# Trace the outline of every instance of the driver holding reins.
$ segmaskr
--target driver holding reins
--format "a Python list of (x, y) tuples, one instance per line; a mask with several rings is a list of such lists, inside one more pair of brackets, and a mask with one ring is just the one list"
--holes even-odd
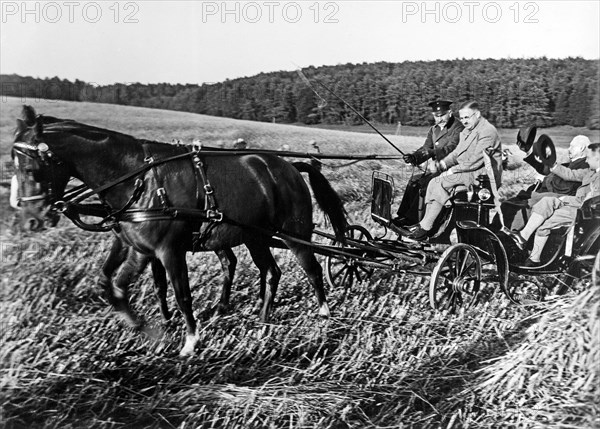
[[(465, 127), (453, 114), (451, 107), (452, 101), (438, 99), (429, 103), (435, 123), (429, 130), (424, 145), (412, 153), (404, 155), (404, 162), (417, 166), (430, 159), (434, 161), (443, 159), (456, 148), (459, 141), (460, 133)], [(430, 181), (442, 173), (434, 168), (435, 163), (431, 163), (430, 168), (423, 174), (414, 175), (409, 181), (397, 212), (397, 217), (392, 220), (393, 224), (399, 227), (405, 227), (416, 224), (420, 220), (424, 206), (423, 201), (427, 187)]]

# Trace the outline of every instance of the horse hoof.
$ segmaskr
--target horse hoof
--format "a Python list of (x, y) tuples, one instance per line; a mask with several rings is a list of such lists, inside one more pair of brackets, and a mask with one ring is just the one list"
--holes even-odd
[(181, 351), (180, 350), (179, 356), (183, 358), (188, 358), (192, 356), (193, 356), (193, 350), (189, 350), (184, 347)]
[(328, 318), (331, 316), (329, 308), (327, 304), (325, 302), (319, 309), (319, 316), (324, 318)]
[(144, 321), (140, 320), (135, 317), (130, 313), (125, 311), (118, 311), (117, 314), (126, 325), (136, 331), (141, 331), (144, 326)]
[(193, 355), (196, 344), (198, 340), (198, 338), (194, 335), (187, 335), (186, 337), (186, 341), (184, 346), (181, 350), (179, 354), (180, 357), (189, 357)]

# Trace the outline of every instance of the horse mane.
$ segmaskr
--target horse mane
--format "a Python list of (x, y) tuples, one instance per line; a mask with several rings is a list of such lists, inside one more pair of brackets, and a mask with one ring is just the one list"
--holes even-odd
[(81, 123), (68, 119), (62, 119), (50, 116), (44, 116), (40, 115), (38, 119), (41, 119), (43, 124), (43, 133), (65, 133), (74, 134), (89, 140), (102, 140), (108, 137), (112, 137), (122, 139), (138, 140), (136, 138), (130, 135), (111, 130), (105, 129), (98, 127)]

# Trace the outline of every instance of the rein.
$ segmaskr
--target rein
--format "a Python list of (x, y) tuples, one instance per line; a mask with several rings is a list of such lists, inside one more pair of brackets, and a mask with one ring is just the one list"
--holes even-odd
[[(212, 221), (219, 222), (223, 220), (223, 214), (218, 210), (213, 189), (209, 182), (204, 170), (204, 165), (200, 157), (201, 147), (194, 144), (187, 152), (156, 160), (151, 156), (145, 156), (145, 164), (107, 183), (95, 188), (82, 184), (66, 192), (60, 200), (54, 197), (54, 162), (60, 162), (45, 143), (32, 144), (17, 142), (14, 145), (16, 151), (30, 158), (36, 158), (24, 150), (36, 150), (40, 155), (41, 161), (51, 169), (51, 182), (48, 195), (53, 209), (69, 218), (76, 225), (85, 230), (97, 232), (107, 232), (111, 230), (118, 230), (120, 221), (139, 223), (141, 222), (182, 218), (203, 222)], [(205, 209), (178, 208), (169, 206), (164, 188), (160, 187), (156, 192), (162, 207), (158, 208), (131, 209), (132, 205), (140, 198), (144, 190), (144, 182), (141, 178), (136, 179), (134, 191), (123, 207), (115, 210), (103, 201), (99, 203), (81, 204), (86, 199), (96, 195), (102, 200), (100, 194), (117, 186), (160, 165), (186, 158), (191, 158), (195, 173), (198, 177), (198, 185), (202, 182), (205, 193)], [(99, 217), (103, 218), (99, 222), (91, 224), (83, 221), (80, 215)]]
[[(95, 188), (82, 184), (65, 192), (62, 198), (58, 199), (54, 196), (55, 186), (54, 164), (61, 162), (50, 150), (47, 144), (42, 142), (36, 144), (20, 142), (15, 142), (13, 146), (18, 152), (30, 158), (37, 158), (27, 151), (37, 152), (41, 160), (51, 171), (48, 196), (52, 209), (65, 215), (77, 226), (85, 230), (96, 232), (120, 231), (119, 221), (137, 223), (180, 219), (199, 222), (201, 224), (208, 222), (212, 223), (203, 231), (197, 231), (195, 242), (201, 246), (208, 232), (216, 223), (225, 221), (231, 223), (218, 209), (213, 189), (209, 182), (205, 172), (205, 167), (200, 155), (221, 156), (235, 156), (257, 154), (269, 154), (289, 157), (331, 159), (345, 159), (352, 160), (348, 165), (364, 160), (387, 159), (400, 159), (398, 155), (354, 155), (335, 155), (265, 150), (259, 149), (251, 150), (228, 150), (208, 147), (204, 149), (199, 145), (186, 146), (187, 150), (183, 153), (156, 160), (142, 142), (145, 164), (109, 182)], [(104, 202), (100, 194), (135, 177), (152, 170), (157, 174), (155, 167), (167, 163), (186, 158), (191, 159), (197, 183), (196, 197), (199, 197), (200, 188), (204, 189), (204, 209), (183, 208), (170, 206), (164, 188), (160, 186), (156, 191), (161, 207), (130, 209), (138, 201), (144, 190), (144, 180), (136, 178), (134, 191), (123, 207), (114, 209)], [(100, 196), (101, 203), (81, 204), (81, 202), (95, 195)], [(89, 223), (82, 220), (81, 215), (102, 218), (98, 223)], [(179, 143), (176, 147), (182, 147)]]

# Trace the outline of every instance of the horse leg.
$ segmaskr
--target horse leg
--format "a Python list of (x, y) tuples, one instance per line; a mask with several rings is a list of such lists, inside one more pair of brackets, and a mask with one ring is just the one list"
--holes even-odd
[(168, 306), (166, 299), (167, 289), (167, 284), (166, 271), (159, 259), (153, 258), (151, 262), (151, 266), (153, 275), (154, 283), (154, 287), (155, 293), (159, 301), (160, 310), (163, 317), (166, 321), (170, 320), (173, 314), (169, 311)]
[(295, 255), (299, 263), (307, 275), (310, 283), (314, 290), (317, 298), (319, 309), (319, 315), (325, 317), (330, 317), (330, 311), (326, 299), (323, 283), (323, 278), (322, 269), (315, 257), (311, 248), (303, 244), (291, 242), (286, 242), (289, 248)]
[[(260, 315), (260, 320), (264, 323), (268, 322), (269, 316), (273, 306), (279, 282), (281, 275), (281, 271), (271, 253), (269, 247), (259, 243), (254, 242), (250, 243), (245, 243), (248, 249), (254, 262), (259, 269), (261, 281), (261, 296), (264, 301)], [(269, 288), (264, 287), (268, 276)]]
[(232, 284), (237, 262), (237, 259), (231, 248), (227, 248), (215, 252), (219, 258), (223, 271), (223, 283), (221, 296), (219, 302), (215, 308), (215, 314), (220, 315), (226, 313), (229, 308), (229, 304)]
[(99, 285), (106, 291), (109, 303), (114, 306), (115, 300), (112, 289), (112, 284), (111, 280), (115, 271), (123, 262), (127, 256), (128, 248), (124, 247), (122, 242), (119, 238), (115, 238), (113, 242), (108, 256), (102, 267), (100, 276), (99, 277)]
[(114, 301), (113, 306), (121, 315), (126, 323), (130, 326), (137, 329), (141, 328), (142, 324), (133, 313), (129, 305), (128, 294), (128, 286), (137, 280), (149, 262), (150, 257), (133, 250), (129, 249), (126, 260), (122, 263), (117, 272), (112, 288), (112, 293)]
[(177, 250), (174, 248), (167, 248), (158, 253), (158, 257), (166, 270), (173, 286), (178, 306), (185, 319), (187, 332), (185, 344), (180, 352), (180, 356), (189, 356), (193, 354), (195, 346), (198, 340), (196, 332), (196, 322), (193, 315), (191, 294), (189, 286), (188, 269), (185, 256), (185, 251)]

